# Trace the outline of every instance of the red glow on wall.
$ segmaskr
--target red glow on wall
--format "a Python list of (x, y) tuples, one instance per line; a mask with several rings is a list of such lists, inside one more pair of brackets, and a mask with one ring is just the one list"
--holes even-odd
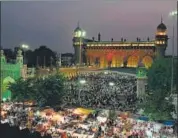
[(112, 61), (113, 53), (109, 52), (111, 53), (108, 53), (106, 57), (107, 61)]

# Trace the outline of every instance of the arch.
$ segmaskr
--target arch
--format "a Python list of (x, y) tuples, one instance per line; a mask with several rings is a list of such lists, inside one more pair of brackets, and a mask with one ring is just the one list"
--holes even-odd
[(127, 62), (127, 67), (137, 67), (138, 65), (139, 60), (139, 56), (131, 55), (133, 56), (129, 56)]
[(117, 56), (116, 59), (117, 57), (116, 62), (116, 66), (118, 67), (122, 67), (123, 66), (124, 58), (123, 56)]
[(145, 56), (142, 58), (142, 62), (146, 68), (152, 67), (151, 66), (153, 62), (153, 58), (150, 56)]
[(8, 76), (9, 77), (4, 78), (2, 84), (2, 99), (11, 99), (11, 91), (7, 88), (9, 88), (9, 84), (11, 83), (15, 83), (15, 81), (12, 77)]

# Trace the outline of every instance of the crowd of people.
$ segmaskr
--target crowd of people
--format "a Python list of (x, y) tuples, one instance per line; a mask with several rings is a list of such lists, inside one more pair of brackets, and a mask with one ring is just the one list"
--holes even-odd
[[(7, 124), (11, 127), (18, 127), (19, 131), (23, 131), (30, 132), (30, 136), (32, 134), (40, 135), (32, 138), (46, 138), (44, 137), (60, 138), (127, 138), (131, 137), (136, 138), (175, 138), (176, 136), (173, 132), (173, 127), (154, 122), (141, 120), (137, 117), (133, 115), (136, 110), (136, 103), (138, 100), (136, 94), (136, 80), (135, 76), (128, 75), (115, 72), (90, 72), (84, 73), (71, 78), (67, 81), (65, 85), (67, 86), (65, 90), (66, 94), (62, 102), (64, 105), (57, 108), (51, 107), (40, 108), (28, 102), (25, 104), (22, 103), (6, 102), (2, 104), (2, 113), (1, 124)], [(23, 138), (31, 138), (27, 135)], [(13, 138), (12, 134), (12, 136), (7, 138)], [(19, 135), (18, 138), (22, 138)]]
[(137, 99), (136, 96), (136, 78), (133, 76), (111, 72), (91, 72), (87, 73), (78, 75), (75, 77), (71, 78), (69, 82), (67, 84), (67, 95), (64, 99), (65, 103), (69, 106), (74, 105), (78, 106), (79, 105), (83, 107), (101, 108), (104, 109), (116, 109), (122, 111), (130, 110), (134, 111), (135, 109), (135, 104)]
[[(91, 110), (80, 108), (75, 109), (73, 108), (67, 108), (69, 109), (64, 108), (57, 111), (49, 107), (44, 108), (40, 109), (36, 107), (23, 106), (23, 104), (15, 103), (4, 103), (2, 106), (2, 118), (1, 123), (3, 124), (8, 123), (12, 127), (16, 126), (22, 131), (26, 130), (27, 132), (31, 132), (31, 135), (35, 133), (40, 135), (34, 138), (43, 138), (47, 137), (58, 138), (127, 138), (131, 137), (140, 138), (158, 138), (162, 137), (167, 138), (174, 138), (177, 136), (173, 134), (173, 130), (172, 126), (165, 126), (161, 124), (149, 121), (143, 121), (133, 117), (129, 112), (114, 112), (116, 117), (112, 117), (112, 116), (109, 110)], [(14, 138), (12, 136), (7, 138)], [(23, 138), (27, 138), (27, 136)]]

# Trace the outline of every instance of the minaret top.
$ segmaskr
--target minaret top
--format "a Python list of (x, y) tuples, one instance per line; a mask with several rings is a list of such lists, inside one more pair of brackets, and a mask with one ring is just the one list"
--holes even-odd
[(163, 23), (163, 19), (161, 15), (161, 23), (157, 26), (157, 30), (163, 30), (163, 31), (167, 30), (167, 28), (165, 24)]
[(80, 28), (80, 24), (78, 20), (77, 27)]
[(79, 22), (78, 20), (77, 27), (74, 31), (75, 32), (82, 31), (82, 28), (81, 30)]

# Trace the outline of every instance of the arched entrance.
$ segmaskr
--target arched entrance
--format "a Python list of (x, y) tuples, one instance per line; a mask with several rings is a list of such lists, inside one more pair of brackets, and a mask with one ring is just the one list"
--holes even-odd
[(137, 67), (138, 66), (139, 58), (138, 56), (130, 56), (127, 61), (127, 67)]
[(107, 61), (107, 65), (108, 67), (112, 67), (112, 61), (114, 54), (111, 52), (109, 52), (106, 56)]
[(153, 61), (152, 57), (148, 56), (144, 56), (146, 57), (143, 57), (142, 62), (146, 68), (152, 67), (151, 66), (153, 62)]
[(118, 58), (117, 56), (116, 65), (118, 67), (123, 67), (123, 60), (124, 62), (123, 57), (119, 56)]
[(2, 85), (2, 99), (4, 100), (11, 99), (11, 91), (9, 89), (9, 84), (11, 83), (15, 83), (15, 80), (9, 76), (5, 78), (4, 79)]

